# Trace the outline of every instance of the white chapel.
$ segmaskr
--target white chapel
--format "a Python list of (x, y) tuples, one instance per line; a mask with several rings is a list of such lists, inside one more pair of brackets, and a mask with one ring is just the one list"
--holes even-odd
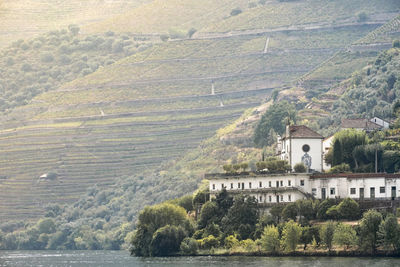
[(305, 165), (309, 172), (323, 172), (323, 165), (324, 161), (323, 156), (323, 136), (319, 134), (313, 130), (303, 125), (287, 125), (285, 133), (282, 137), (278, 137), (278, 156), (283, 160), (287, 160), (292, 170), (297, 163), (302, 163)]

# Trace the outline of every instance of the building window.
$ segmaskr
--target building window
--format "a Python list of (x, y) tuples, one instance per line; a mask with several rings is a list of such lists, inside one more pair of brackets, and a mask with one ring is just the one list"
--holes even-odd
[(291, 180), (288, 180), (288, 186), (291, 186)]
[(331, 195), (335, 195), (335, 188), (330, 188), (330, 193)]
[(304, 186), (304, 180), (300, 180), (300, 185), (303, 186)]
[(225, 188), (224, 184), (222, 182), (221, 187), (221, 189)]
[(280, 201), (283, 202), (283, 195), (280, 196)]
[(252, 184), (253, 183), (249, 182), (249, 189), (251, 189)]
[(259, 187), (262, 188), (262, 182), (260, 180), (259, 185)]
[(233, 183), (231, 183), (231, 189), (233, 189)]
[(350, 194), (354, 195), (355, 193), (356, 195), (356, 188), (350, 188)]
[(269, 187), (272, 187), (272, 184), (270, 180), (269, 183)]
[(291, 195), (288, 195), (288, 201), (291, 201)]
[(238, 189), (240, 189), (240, 183), (238, 183)]
[(310, 151), (310, 146), (307, 144), (303, 145), (302, 148), (303, 152), (307, 152), (306, 153)]
[(279, 187), (279, 181), (276, 181), (276, 187)]
[(269, 202), (272, 202), (272, 198), (273, 197), (269, 196)]
[(259, 201), (261, 204), (262, 200), (262, 196), (259, 197)]
[(312, 195), (315, 196), (317, 195), (317, 189), (316, 188), (312, 188)]
[(280, 181), (280, 186), (283, 187), (283, 181)]
[(213, 190), (215, 190), (215, 184), (213, 184), (212, 187)]
[(380, 193), (385, 193), (385, 187), (380, 187)]

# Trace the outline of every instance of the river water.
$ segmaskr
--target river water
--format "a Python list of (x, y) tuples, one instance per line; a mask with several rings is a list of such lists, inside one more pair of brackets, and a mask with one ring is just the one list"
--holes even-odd
[(157, 258), (143, 258), (131, 257), (127, 251), (0, 251), (0, 267), (11, 267), (15, 266), (19, 267), (32, 266), (37, 267), (41, 266), (48, 267), (66, 267), (89, 266), (110, 266), (114, 267), (131, 266), (168, 267), (205, 266), (230, 267), (257, 267), (261, 266), (272, 267), (282, 266), (283, 267), (318, 267), (327, 267), (331, 266), (338, 267), (342, 266), (361, 267), (365, 266), (388, 267), (400, 266), (400, 258), (350, 258), (328, 257), (245, 257), (241, 256), (223, 257), (179, 257)]

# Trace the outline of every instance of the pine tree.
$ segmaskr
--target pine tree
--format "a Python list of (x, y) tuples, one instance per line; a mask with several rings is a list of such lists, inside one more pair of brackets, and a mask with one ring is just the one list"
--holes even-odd
[(342, 149), (340, 141), (337, 139), (336, 139), (333, 146), (333, 150), (332, 167), (333, 167), (342, 163), (343, 161)]

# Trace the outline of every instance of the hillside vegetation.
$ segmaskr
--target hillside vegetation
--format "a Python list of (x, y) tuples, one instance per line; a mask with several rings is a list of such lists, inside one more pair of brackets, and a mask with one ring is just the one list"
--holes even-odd
[(68, 30), (53, 31), (35, 38), (28, 40), (21, 40), (13, 42), (11, 46), (1, 52), (0, 67), (1, 72), (0, 83), (0, 111), (10, 112), (14, 108), (26, 104), (35, 96), (45, 92), (53, 91), (61, 85), (76, 78), (85, 76), (124, 57), (145, 49), (152, 43), (144, 38), (135, 38), (126, 34), (122, 35), (117, 35), (112, 32), (108, 32), (101, 35), (79, 35), (79, 27), (75, 25), (70, 25)]
[[(132, 222), (143, 205), (156, 203), (172, 197), (177, 197), (195, 190), (204, 173), (219, 171), (223, 164), (248, 161), (253, 169), (261, 154), (262, 150), (253, 147), (252, 139), (253, 129), (269, 104), (264, 104), (273, 92), (273, 99), (301, 99), (300, 108), (306, 104), (308, 88), (283, 90), (302, 77), (336, 55), (351, 44), (364, 37), (392, 17), (391, 12), (372, 23), (362, 22), (346, 25), (334, 23), (326, 28), (298, 28), (292, 32), (285, 28), (264, 34), (251, 32), (229, 35), (205, 35), (183, 40), (178, 38), (153, 45), (84, 76), (70, 81), (48, 91), (44, 90), (25, 105), (16, 107), (3, 116), (0, 136), (0, 221), (8, 220), (2, 226), (3, 231), (9, 232), (22, 226), (19, 220), (34, 219), (44, 214), (53, 218), (56, 227), (47, 243), (43, 242), (37, 247), (80, 249), (120, 248), (127, 233), (132, 230)], [(358, 7), (352, 7), (351, 12), (341, 9), (335, 14), (334, 7), (322, 10), (326, 16), (336, 14), (337, 18), (364, 11), (370, 16), (399, 8), (391, 1), (387, 1), (384, 10), (375, 10), (379, 4), (368, 5), (357, 1)], [(33, 231), (39, 226), (34, 223), (26, 226), (20, 236), (32, 236), (37, 241), (41, 233)], [(252, 8), (231, 16), (236, 17), (267, 7), (259, 3)], [(272, 2), (273, 5), (284, 7), (302, 3)], [(170, 24), (165, 23), (165, 33), (179, 17), (173, 16)], [(272, 148), (267, 148), (263, 154), (272, 154)], [(20, 248), (35, 248), (25, 243)], [(19, 233), (9, 233), (10, 240)], [(303, 1), (310, 5), (316, 1)]]
[(85, 25), (91, 23), (104, 20), (109, 17), (115, 16), (122, 13), (127, 9), (132, 9), (147, 1), (143, 0), (124, 0), (114, 1), (92, 0), (81, 1), (77, 0), (71, 0), (67, 1), (57, 0), (2, 0), (0, 3), (0, 23), (1, 27), (0, 38), (0, 48), (3, 48), (20, 39), (25, 39), (43, 33), (54, 30), (58, 30), (66, 27), (71, 24)]
[[(48, 202), (74, 202), (89, 185), (97, 184), (112, 185), (116, 177), (138, 173), (159, 166), (161, 162), (178, 157), (196, 146), (205, 138), (211, 137), (216, 130), (241, 115), (244, 110), (261, 104), (274, 89), (288, 84), (336, 52), (342, 42), (350, 43), (358, 39), (377, 26), (360, 26), (351, 26), (347, 28), (289, 33), (276, 33), (271, 42), (268, 52), (264, 54), (264, 47), (267, 40), (265, 36), (251, 35), (199, 40), (183, 40), (156, 44), (151, 47), (57, 88), (38, 95), (28, 104), (13, 110), (4, 118), (1, 147), (2, 170), (4, 177), (1, 183), (2, 201), (0, 211), (16, 218), (38, 216)], [(58, 174), (57, 179), (41, 181), (38, 177), (49, 172)], [(330, 42), (320, 43), (322, 36), (327, 36)], [(139, 203), (144, 198), (136, 193)], [(15, 168), (24, 165), (23, 169)]]

